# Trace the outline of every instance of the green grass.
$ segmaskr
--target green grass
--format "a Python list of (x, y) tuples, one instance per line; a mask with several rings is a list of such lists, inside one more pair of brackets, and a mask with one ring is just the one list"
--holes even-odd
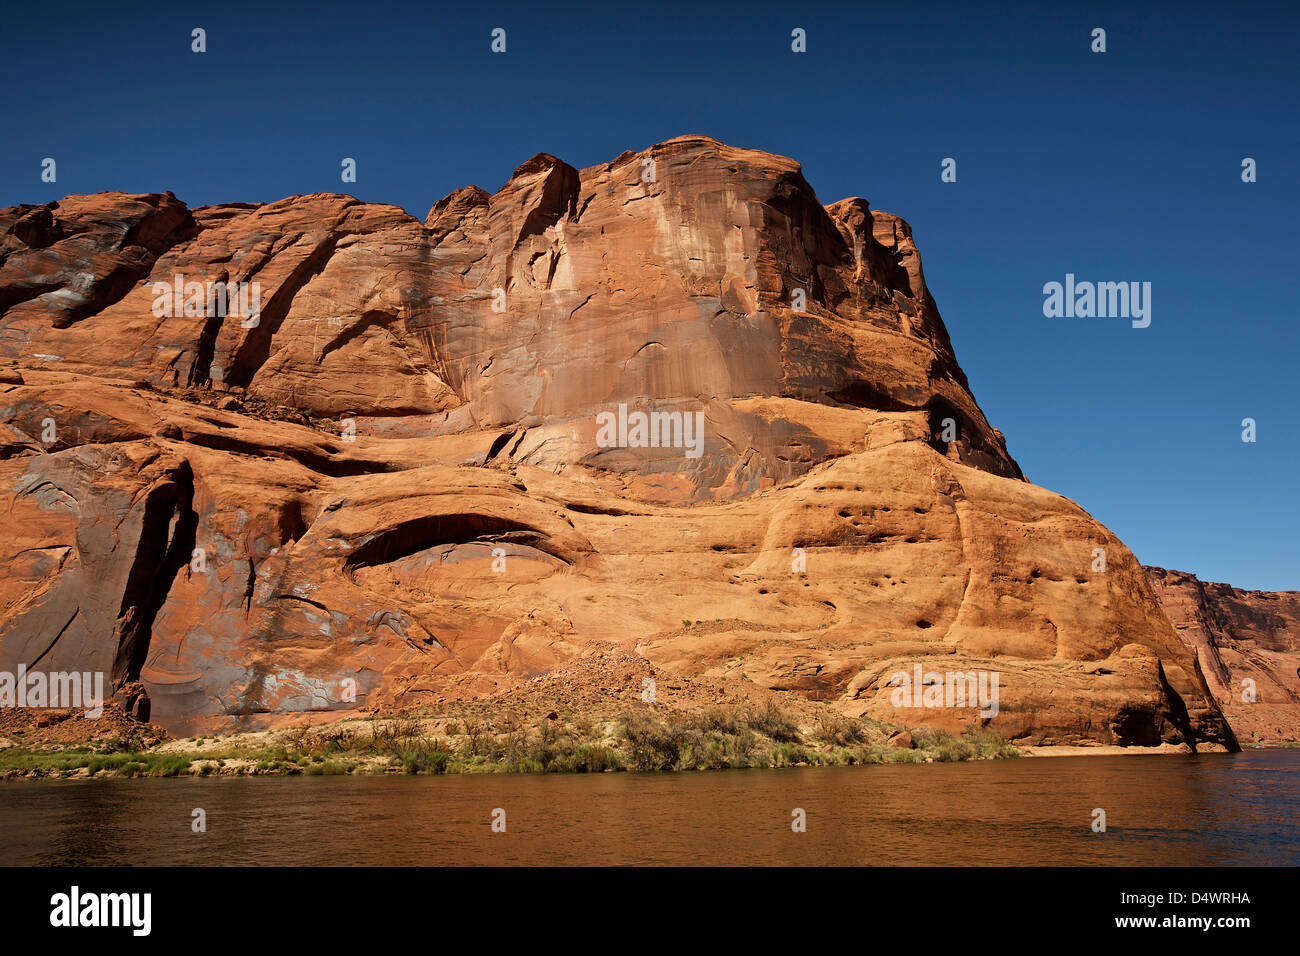
[(440, 724), (443, 735), (428, 734), (425, 721), (408, 716), (331, 727), (295, 729), (271, 745), (239, 746), (166, 753), (139, 748), (138, 741), (111, 741), (103, 746), (44, 751), (13, 747), (0, 751), (0, 776), (72, 776), (84, 771), (93, 776), (145, 777), (206, 776), (214, 774), (337, 775), (391, 773), (434, 775), (449, 773), (583, 773), (860, 765), (994, 759), (1016, 756), (1019, 752), (998, 735), (976, 728), (959, 736), (929, 728), (911, 728), (914, 748), (892, 747), (887, 741), (897, 728), (878, 721), (825, 714), (807, 726), (772, 700), (756, 708), (710, 708), (698, 713), (683, 713), (655, 707), (637, 707), (615, 717), (582, 716), (572, 721), (542, 718), (531, 724), (509, 717), (492, 725), (473, 716)]
[(102, 773), (118, 776), (171, 777), (189, 773), (192, 757), (182, 754), (141, 752), (101, 753), (87, 749), (79, 749), (50, 752), (31, 751), (12, 748), (0, 753), (0, 771), (32, 772), (41, 775), (70, 775), (84, 768), (91, 776)]

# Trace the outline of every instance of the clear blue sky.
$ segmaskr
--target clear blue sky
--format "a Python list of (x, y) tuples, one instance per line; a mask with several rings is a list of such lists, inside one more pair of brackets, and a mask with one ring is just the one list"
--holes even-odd
[[(0, 206), (102, 190), (171, 191), (192, 205), (332, 190), (399, 205), (422, 217), (435, 200), (465, 183), (496, 190), (522, 160), (546, 150), (581, 168), (689, 131), (798, 158), (823, 203), (856, 194), (911, 221), (931, 286), (977, 398), (1032, 481), (1070, 496), (1119, 535), (1142, 560), (1253, 588), (1300, 589), (1297, 273), (1300, 224), (1297, 4), (1059, 4), (599, 2), (513, 4), (339, 3), (194, 5), (187, 12), (147, 11), (148, 4), (27, 4), (1, 13), (7, 81), (0, 89)], [(1041, 286), (1070, 272), (1082, 279), (1151, 281), (1154, 321), (1143, 331), (1117, 319), (1045, 319)], [(342, 157), (358, 159), (358, 183), (339, 182)], [(40, 160), (57, 158), (58, 183), (40, 183)], [(490, 30), (507, 29), (507, 54), (489, 53)], [(206, 28), (208, 53), (190, 53), (190, 30)], [(940, 183), (942, 158), (957, 158), (958, 182)], [(1092, 28), (1107, 29), (1107, 53), (1089, 52)], [(1259, 182), (1241, 183), (1240, 161), (1256, 158)], [(792, 28), (807, 30), (808, 53), (790, 52)], [(1258, 442), (1241, 442), (1242, 418), (1258, 420)]]

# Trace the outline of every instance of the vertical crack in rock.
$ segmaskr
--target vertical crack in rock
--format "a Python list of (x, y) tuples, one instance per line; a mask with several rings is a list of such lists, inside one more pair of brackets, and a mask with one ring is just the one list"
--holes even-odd
[(247, 387), (270, 356), (272, 341), (290, 311), (295, 297), (302, 288), (325, 269), (338, 243), (343, 237), (342, 233), (330, 232), (275, 290), (261, 309), (258, 325), (251, 328), (236, 352), (223, 378), (229, 385)]
[[(211, 384), (211, 369), (217, 340), (226, 318), (210, 301), (198, 338), (195, 359), (190, 368), (187, 384), (191, 386), (201, 386)], [(228, 279), (228, 272), (222, 272), (218, 281), (225, 283)]]
[(195, 546), (198, 517), (192, 506), (194, 491), (193, 474), (188, 462), (183, 462), (168, 475), (155, 483), (146, 494), (145, 509), (133, 560), (123, 593), (116, 627), (116, 650), (112, 675), (114, 689), (137, 680), (148, 653), (154, 620), (166, 600), (170, 588), (182, 568), (188, 564)]

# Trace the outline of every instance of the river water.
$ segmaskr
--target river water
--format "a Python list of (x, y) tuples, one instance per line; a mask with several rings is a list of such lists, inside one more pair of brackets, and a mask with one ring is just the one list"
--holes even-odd
[[(0, 782), (0, 863), (8, 865), (327, 865), (532, 864), (1130, 865), (1300, 864), (1300, 749), (1208, 755), (1032, 758), (974, 763), (649, 774), (126, 779)], [(1095, 808), (1106, 812), (1106, 833), (1092, 831)], [(206, 832), (192, 831), (195, 808), (206, 812)], [(791, 830), (796, 808), (806, 815), (806, 833)], [(495, 810), (504, 811), (505, 833), (492, 831)]]

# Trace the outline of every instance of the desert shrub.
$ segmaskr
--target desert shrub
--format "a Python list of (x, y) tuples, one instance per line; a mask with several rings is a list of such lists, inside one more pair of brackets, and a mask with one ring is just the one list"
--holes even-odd
[(681, 741), (666, 725), (648, 715), (633, 712), (622, 718), (620, 731), (628, 742), (630, 753), (630, 766), (635, 770), (652, 771), (676, 769), (680, 762)]
[[(930, 727), (910, 728), (916, 750), (910, 752), (920, 760), (930, 758), (937, 762), (949, 762), (982, 759), (1006, 758), (1018, 756), (1019, 751), (998, 734), (985, 728), (974, 727), (968, 728), (960, 736)], [(905, 760), (900, 756), (892, 762), (899, 762)], [(905, 754), (910, 751), (902, 750), (899, 754)]]
[(701, 712), (696, 718), (697, 726), (703, 731), (715, 731), (726, 734), (732, 735), (740, 733), (745, 727), (744, 723), (734, 711), (723, 707), (712, 707)]
[(746, 722), (750, 728), (778, 742), (797, 742), (800, 738), (798, 726), (790, 716), (775, 703), (770, 697), (764, 707), (752, 710), (747, 714)]
[(441, 747), (430, 744), (412, 747), (397, 755), (397, 763), (405, 773), (412, 774), (422, 773), (427, 774), (438, 774), (445, 773), (450, 759), (450, 753)]
[(771, 765), (778, 767), (788, 767), (800, 763), (808, 763), (808, 754), (804, 748), (792, 742), (782, 742), (773, 747), (771, 753)]
[(345, 775), (351, 773), (353, 768), (351, 764), (331, 760), (327, 760), (320, 763), (314, 763), (307, 767), (305, 771), (306, 775)]
[(966, 732), (965, 736), (975, 751), (975, 755), (982, 759), (1001, 759), (1014, 758), (1020, 756), (1020, 751), (999, 734), (984, 727), (971, 727)]
[(975, 754), (975, 748), (967, 741), (951, 735), (943, 735), (930, 750), (929, 755), (937, 762), (958, 762), (971, 759)]
[(868, 728), (859, 721), (833, 714), (824, 714), (818, 718), (817, 724), (813, 735), (816, 740), (832, 747), (846, 747), (869, 740)]
[(748, 727), (740, 726), (736, 733), (725, 738), (724, 743), (725, 766), (739, 768), (747, 768), (755, 765), (758, 746), (758, 738)]

